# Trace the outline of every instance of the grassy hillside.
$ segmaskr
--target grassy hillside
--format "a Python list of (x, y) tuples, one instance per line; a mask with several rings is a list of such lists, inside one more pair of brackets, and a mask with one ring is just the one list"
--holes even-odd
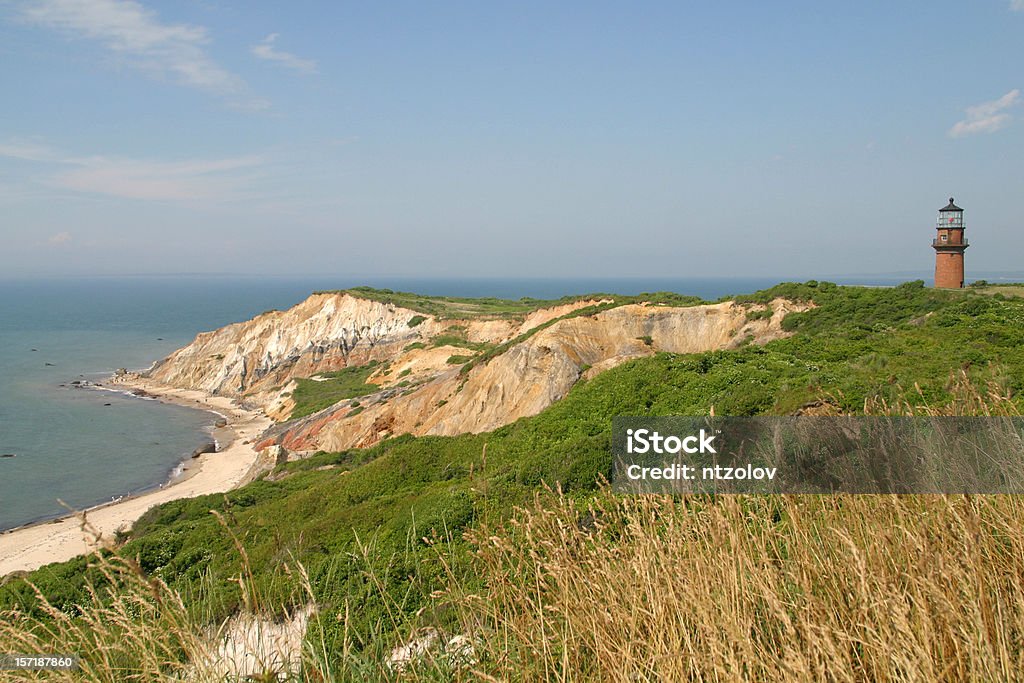
[(990, 283), (984, 280), (979, 280), (969, 285), (971, 292), (993, 295), (998, 294), (1008, 297), (1024, 297), (1024, 284), (1018, 283)]
[(367, 379), (379, 365), (375, 360), (365, 365), (344, 368), (337, 371), (321, 373), (315, 378), (295, 378), (296, 387), (292, 394), (295, 404), (290, 417), (295, 419), (312, 414), (346, 399), (358, 397), (378, 391), (380, 386), (365, 383)]
[[(574, 505), (593, 499), (599, 478), (609, 474), (611, 417), (621, 415), (792, 413), (802, 405), (823, 400), (837, 410), (860, 411), (866, 401), (907, 396), (938, 406), (952, 401), (950, 378), (956, 374), (1018, 394), (1024, 381), (1024, 301), (979, 293), (934, 291), (917, 282), (890, 289), (848, 288), (813, 282), (782, 285), (741, 299), (751, 305), (781, 296), (815, 302), (813, 310), (788, 316), (784, 326), (795, 334), (764, 346), (690, 355), (663, 354), (630, 362), (575, 386), (567, 397), (540, 414), (486, 434), (449, 437), (394, 437), (370, 449), (321, 454), (279, 467), (265, 478), (228, 494), (171, 502), (150, 511), (135, 527), (120, 552), (138, 561), (139, 570), (184, 595), (192, 618), (211, 623), (232, 614), (255, 592), (263, 605), (279, 612), (309, 600), (296, 576), (299, 564), (305, 568), (321, 611), (316, 634), (325, 662), (345, 672), (364, 665), (380, 675), (380, 654), (408, 635), (411, 625), (426, 623), (460, 632), (466, 613), (430, 596), (437, 590), (455, 585), (467, 595), (497, 577), (480, 570), (478, 553), (483, 529), (502, 528), (515, 506), (529, 505), (544, 485), (560, 485)], [(71, 613), (89, 601), (87, 586), (108, 581), (82, 558), (36, 571), (29, 578), (51, 604)], [(22, 579), (0, 587), (0, 605), (43, 616), (34, 589)], [(519, 564), (499, 570), (514, 584)], [(235, 537), (247, 551), (247, 562), (237, 550)], [(250, 577), (244, 594), (237, 578)]]

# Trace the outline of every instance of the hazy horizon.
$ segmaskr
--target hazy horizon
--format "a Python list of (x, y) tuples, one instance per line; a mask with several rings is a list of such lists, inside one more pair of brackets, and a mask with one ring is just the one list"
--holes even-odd
[(622, 278), (721, 277), (799, 279), (931, 272), (935, 215), (952, 195), (966, 211), (968, 280), (999, 272), (1019, 273), (1024, 244), (1019, 179), (1024, 171), (1019, 62), (1024, 50), (1024, 4), (1019, 0), (839, 4), (738, 2), (727, 5), (534, 3), (492, 8), (465, 4), (342, 6), (331, 3), (115, 0), (14, 0), (0, 4), (0, 70), (14, 103), (0, 118), (0, 277), (144, 275), (443, 278)]

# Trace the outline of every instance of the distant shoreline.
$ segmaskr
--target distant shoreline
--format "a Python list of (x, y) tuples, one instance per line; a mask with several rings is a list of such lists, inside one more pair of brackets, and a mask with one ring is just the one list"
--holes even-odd
[(179, 389), (162, 385), (132, 375), (123, 379), (113, 378), (99, 385), (104, 390), (140, 390), (149, 395), (140, 398), (152, 399), (214, 413), (226, 421), (225, 425), (214, 430), (213, 437), (219, 446), (216, 452), (199, 455), (180, 463), (181, 473), (157, 487), (54, 519), (36, 521), (0, 533), (0, 576), (19, 571), (31, 571), (49, 563), (64, 561), (91, 551), (98, 545), (82, 528), (79, 516), (84, 513), (89, 524), (107, 540), (113, 539), (118, 531), (129, 528), (152, 507), (172, 500), (228, 491), (247, 482), (260, 457), (254, 447), (255, 439), (270, 425), (271, 420), (261, 413), (243, 408), (227, 397), (210, 395), (201, 391)]

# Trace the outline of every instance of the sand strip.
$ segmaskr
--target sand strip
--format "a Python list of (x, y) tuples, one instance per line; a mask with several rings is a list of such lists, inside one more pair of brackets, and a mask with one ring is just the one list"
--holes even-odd
[[(178, 499), (228, 491), (246, 482), (250, 472), (257, 463), (258, 455), (253, 446), (257, 438), (272, 422), (263, 413), (243, 409), (230, 398), (210, 395), (200, 391), (178, 389), (135, 378), (106, 386), (110, 388), (141, 389), (162, 401), (217, 412), (225, 417), (228, 423), (215, 434), (222, 449), (216, 453), (205, 454), (188, 462), (182, 476), (156, 490), (93, 508), (87, 511), (88, 522), (106, 538), (112, 538), (119, 529), (128, 529), (146, 512), (155, 505)], [(41, 522), (0, 534), (0, 577), (14, 571), (30, 571), (50, 563), (64, 561), (91, 551), (95, 546), (94, 539), (83, 531), (78, 516), (71, 515), (61, 519)], [(225, 435), (231, 443), (225, 443)]]

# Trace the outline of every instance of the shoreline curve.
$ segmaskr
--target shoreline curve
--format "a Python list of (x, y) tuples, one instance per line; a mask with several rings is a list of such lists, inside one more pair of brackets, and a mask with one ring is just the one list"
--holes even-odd
[(246, 409), (228, 397), (211, 395), (202, 391), (174, 388), (133, 375), (111, 378), (100, 386), (105, 389), (141, 390), (153, 399), (219, 414), (227, 423), (215, 431), (227, 439), (215, 438), (219, 444), (227, 442), (222, 449), (183, 462), (183, 473), (157, 488), (54, 519), (37, 522), (0, 533), (0, 577), (15, 572), (31, 571), (50, 563), (65, 561), (93, 551), (100, 544), (83, 528), (81, 514), (104, 540), (113, 539), (119, 530), (128, 529), (152, 507), (173, 500), (229, 491), (249, 481), (259, 461), (259, 454), (255, 448), (256, 438), (272, 424), (272, 420), (260, 411)]

